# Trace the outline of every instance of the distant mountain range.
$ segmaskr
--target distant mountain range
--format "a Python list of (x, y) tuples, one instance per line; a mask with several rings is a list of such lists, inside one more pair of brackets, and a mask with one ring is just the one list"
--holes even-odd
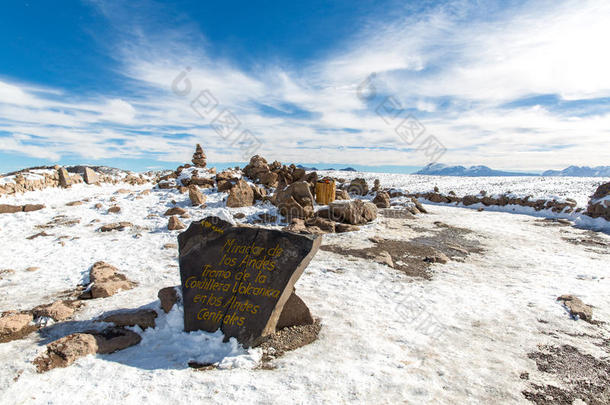
[(322, 169), (318, 169), (315, 167), (308, 167), (298, 164), (300, 165), (296, 165), (297, 168), (300, 168), (305, 170), (308, 171), (326, 170), (330, 171), (334, 170), (345, 171), (353, 171), (353, 172), (357, 171), (357, 170), (351, 167), (347, 167), (342, 169), (336, 169), (332, 168)]
[[(430, 164), (415, 173), (421, 175), (456, 176), (472, 177), (495, 176), (539, 176), (539, 174), (514, 172), (495, 170), (483, 165), (469, 167), (461, 166), (449, 166), (437, 163), (435, 164)], [(550, 170), (546, 171), (541, 175), (546, 177), (557, 176), (590, 177), (610, 177), (610, 166), (600, 166), (592, 168), (586, 167), (571, 166), (561, 171), (555, 170)]]
[(560, 176), (583, 177), (610, 177), (610, 166), (601, 166), (593, 167), (581, 166), (583, 167), (575, 166), (571, 166), (567, 168), (562, 170), (548, 170), (542, 173), (542, 176)]

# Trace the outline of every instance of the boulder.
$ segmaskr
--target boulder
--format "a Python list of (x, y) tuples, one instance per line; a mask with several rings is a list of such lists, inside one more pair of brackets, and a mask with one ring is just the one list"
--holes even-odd
[(276, 327), (276, 331), (284, 328), (293, 326), (310, 325), (314, 323), (314, 321), (309, 309), (302, 299), (296, 295), (294, 290), (286, 302), (278, 320)]
[(71, 187), (72, 182), (69, 174), (65, 168), (59, 168), (58, 171), (58, 175), (59, 183), (61, 187), (66, 188)]
[(349, 200), (350, 198), (350, 197), (347, 191), (346, 190), (338, 189), (337, 189), (335, 193), (335, 196), (336, 200)]
[(558, 301), (563, 301), (564, 305), (569, 311), (572, 317), (581, 319), (591, 323), (592, 319), (592, 307), (586, 304), (580, 299), (572, 295), (563, 295), (557, 298)]
[(335, 232), (338, 233), (342, 233), (358, 231), (360, 230), (360, 227), (353, 225), (341, 223), (336, 223), (335, 228)]
[(377, 217), (377, 208), (373, 203), (360, 200), (351, 200), (349, 201), (336, 201), (330, 204), (327, 209), (322, 209), (318, 211), (318, 216), (339, 222), (355, 225), (364, 224), (373, 220)]
[(51, 304), (36, 306), (32, 311), (33, 315), (37, 318), (42, 317), (47, 317), (51, 318), (56, 321), (63, 321), (71, 318), (77, 308), (83, 304), (81, 302), (73, 300), (58, 300)]
[(437, 263), (446, 264), (449, 260), (449, 258), (443, 253), (439, 251), (435, 250), (434, 250), (432, 254), (429, 255), (424, 258), (424, 261), (430, 263)]
[(93, 285), (90, 291), (91, 298), (102, 298), (111, 296), (121, 290), (128, 290), (134, 287), (136, 284), (128, 280), (123, 274), (119, 273), (117, 268), (109, 264), (102, 261), (98, 261), (93, 265), (90, 271), (90, 281)]
[(178, 295), (176, 287), (166, 287), (161, 289), (158, 293), (158, 297), (160, 301), (160, 305), (165, 313), (169, 313), (178, 300)]
[(0, 214), (22, 212), (23, 210), (23, 206), (12, 205), (4, 204), (0, 204)]
[(129, 222), (121, 222), (117, 223), (112, 223), (104, 225), (98, 229), (102, 232), (107, 232), (116, 230), (121, 231), (128, 227), (132, 227), (134, 225)]
[(81, 201), (71, 201), (73, 202), (69, 202), (64, 205), (68, 206), (76, 206), (83, 205), (83, 202)]
[(119, 213), (121, 210), (120, 206), (115, 206), (117, 205), (113, 206), (108, 209), (108, 213)]
[(369, 192), (369, 188), (367, 183), (365, 179), (363, 178), (354, 178), (350, 183), (347, 191), (351, 194), (353, 194), (363, 196), (367, 195)]
[(378, 208), (389, 208), (390, 206), (390, 197), (388, 193), (383, 191), (378, 191), (377, 194), (373, 200), (373, 202), (377, 207)]
[(90, 184), (95, 184), (99, 183), (99, 178), (98, 174), (94, 172), (91, 168), (87, 167), (85, 167), (84, 172), (84, 176), (83, 176), (85, 183)]
[(185, 228), (186, 227), (178, 218), (178, 217), (174, 215), (169, 218), (168, 225), (168, 230), (180, 230)]
[(32, 314), (27, 312), (7, 311), (0, 314), (0, 342), (6, 342), (21, 338), (35, 329), (35, 327), (31, 324), (33, 320)]
[(155, 328), (155, 320), (157, 317), (156, 311), (148, 309), (141, 309), (139, 310), (125, 311), (106, 316), (100, 319), (99, 321), (114, 323), (115, 325), (120, 327), (129, 326), (138, 326), (142, 329), (151, 328)]
[(280, 213), (288, 219), (297, 218), (307, 218), (313, 216), (314, 211), (313, 206), (314, 197), (311, 191), (309, 183), (303, 181), (299, 181), (291, 184), (283, 189), (278, 189), (270, 201), (279, 208)]
[(591, 197), (587, 208), (586, 215), (594, 218), (598, 218), (600, 217), (610, 221), (610, 182), (599, 185), (595, 192)]
[(317, 217), (312, 218), (306, 221), (307, 226), (314, 226), (327, 233), (335, 233), (336, 223), (328, 219)]
[(199, 206), (205, 204), (206, 198), (201, 192), (195, 185), (191, 185), (190, 187), (189, 185), (189, 199), (191, 200), (191, 204), (194, 206)]
[(164, 213), (164, 216), (168, 216), (181, 215), (185, 214), (186, 212), (187, 211), (182, 208), (178, 207), (173, 207), (169, 209)]
[(254, 194), (248, 183), (243, 180), (244, 179), (239, 179), (231, 189), (230, 189), (226, 204), (228, 208), (229, 207), (235, 208), (236, 207), (252, 206), (254, 202)]

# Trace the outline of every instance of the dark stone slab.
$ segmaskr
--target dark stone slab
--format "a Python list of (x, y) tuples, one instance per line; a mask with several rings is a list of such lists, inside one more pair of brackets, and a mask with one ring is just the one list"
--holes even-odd
[(218, 217), (208, 217), (203, 220), (192, 222), (188, 229), (178, 236), (179, 241), (181, 285), (184, 305), (185, 331), (202, 330), (212, 332), (221, 329), (227, 338), (234, 337), (245, 346), (255, 346), (261, 343), (267, 335), (274, 333), (283, 308), (293, 291), (294, 285), (319, 248), (322, 237), (318, 235), (306, 235), (246, 226), (234, 226)]

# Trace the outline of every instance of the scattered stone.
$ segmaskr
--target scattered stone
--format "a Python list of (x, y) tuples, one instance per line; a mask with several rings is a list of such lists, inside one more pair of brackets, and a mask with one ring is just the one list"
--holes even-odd
[(240, 212), (233, 214), (233, 217), (237, 219), (242, 219), (246, 217), (247, 216), (243, 213)]
[(128, 227), (132, 227), (133, 225), (132, 223), (128, 222), (121, 222), (117, 223), (111, 223), (103, 226), (99, 228), (99, 231), (103, 232), (107, 232), (116, 230), (121, 231)]
[(97, 353), (102, 354), (108, 354), (137, 344), (141, 341), (141, 337), (136, 333), (126, 329), (120, 328), (112, 328), (99, 332), (77, 333), (66, 336), (51, 343), (46, 347), (46, 352), (38, 356), (33, 362), (36, 366), (39, 373), (45, 372), (58, 367), (66, 367), (75, 362), (78, 358)]
[(185, 224), (180, 221), (177, 216), (174, 215), (169, 218), (168, 225), (168, 230), (180, 230), (186, 228)]
[(138, 326), (142, 329), (151, 328), (155, 328), (155, 320), (157, 317), (156, 311), (148, 309), (142, 309), (138, 310), (126, 311), (106, 316), (100, 319), (99, 321), (114, 323), (117, 327), (132, 326)]
[(199, 190), (196, 185), (193, 185), (189, 186), (189, 197), (191, 201), (192, 206), (199, 206), (205, 204), (206, 198)]
[(0, 214), (22, 212), (23, 210), (23, 206), (10, 205), (4, 204), (0, 204)]
[(437, 263), (446, 264), (449, 260), (449, 258), (442, 252), (434, 250), (433, 254), (429, 255), (424, 258), (424, 261), (430, 263)]
[(117, 205), (113, 206), (108, 209), (108, 213), (119, 213), (121, 210), (120, 206), (115, 206)]
[(580, 299), (572, 295), (563, 295), (557, 298), (558, 301), (563, 301), (564, 305), (569, 311), (573, 318), (577, 319), (581, 319), (587, 322), (592, 323), (592, 307), (586, 304)]
[(23, 206), (23, 212), (28, 212), (37, 211), (45, 208), (45, 205), (41, 204), (27, 204)]
[(355, 225), (340, 223), (336, 223), (335, 228), (335, 232), (338, 233), (342, 233), (358, 231), (360, 230), (360, 227), (359, 227)]
[(227, 207), (237, 207), (252, 206), (254, 202), (254, 194), (252, 190), (248, 184), (243, 179), (239, 179), (233, 186), (229, 191), (229, 195), (226, 202)]
[(347, 202), (343, 201), (337, 201), (329, 204), (328, 208), (321, 209), (317, 212), (318, 216), (336, 221), (354, 225), (364, 224), (373, 220), (377, 217), (377, 208), (372, 202), (366, 202), (356, 199), (358, 200), (351, 200)]
[(73, 300), (58, 300), (51, 304), (36, 306), (32, 311), (33, 315), (37, 318), (42, 317), (47, 317), (51, 318), (56, 321), (63, 321), (67, 319), (71, 318), (77, 308), (79, 308), (82, 304), (81, 302)]
[(103, 208), (103, 204), (101, 203), (96, 203), (94, 206), (94, 208), (99, 209)]
[[(117, 268), (107, 263), (101, 261), (95, 263), (90, 270), (90, 282), (93, 284), (90, 290), (90, 298), (103, 298), (111, 296), (122, 290), (127, 290), (132, 289), (136, 284), (128, 280), (126, 276), (118, 272)], [(82, 298), (89, 298), (85, 294)]]
[(337, 189), (335, 193), (335, 199), (338, 200), (349, 200), (350, 198), (349, 194), (346, 190), (338, 189)]
[(36, 329), (35, 325), (32, 324), (33, 318), (32, 314), (27, 312), (7, 311), (0, 314), (0, 343), (3, 343), (22, 338)]
[(42, 231), (36, 234), (31, 235), (27, 237), (25, 239), (32, 240), (39, 237), (45, 237), (54, 236), (43, 231)]
[(66, 188), (71, 187), (71, 179), (69, 174), (65, 168), (59, 168), (58, 171), (58, 175), (59, 183), (61, 187)]
[(178, 248), (177, 244), (173, 243), (167, 243), (163, 245), (163, 248), (166, 249), (176, 249)]
[(388, 266), (393, 268), (394, 264), (391, 256), (390, 253), (384, 250), (382, 250), (374, 253), (370, 252), (369, 256), (372, 260), (378, 263), (387, 265)]
[(130, 192), (130, 190), (121, 188), (121, 189), (116, 190), (115, 193), (116, 194), (129, 194)]
[(178, 300), (178, 295), (176, 287), (166, 287), (161, 289), (158, 293), (158, 297), (160, 301), (160, 305), (165, 313), (169, 313)]
[(94, 172), (91, 168), (87, 167), (85, 167), (84, 172), (84, 176), (83, 176), (85, 183), (90, 185), (99, 183), (99, 178), (98, 174)]
[(25, 269), (26, 271), (31, 272), (37, 271), (41, 269), (38, 267), (31, 266), (33, 267), (29, 267)]
[(280, 330), (287, 327), (306, 325), (310, 325), (314, 323), (314, 321), (309, 309), (305, 303), (293, 291), (292, 293), (286, 302), (276, 325), (276, 330)]
[(379, 191), (376, 196), (373, 200), (373, 202), (377, 207), (378, 208), (389, 208), (390, 206), (390, 197), (388, 193), (383, 191)]
[(169, 209), (164, 213), (164, 216), (168, 216), (181, 215), (186, 213), (186, 210), (182, 209), (184, 208), (177, 207), (173, 207)]
[(285, 188), (276, 192), (272, 198), (272, 203), (277, 206), (281, 214), (288, 219), (297, 218), (308, 218), (313, 216), (314, 212), (313, 204), (314, 199), (309, 183), (304, 181), (299, 181), (291, 184)]
[(347, 190), (349, 192), (347, 193), (363, 196), (367, 195), (369, 192), (369, 188), (367, 183), (365, 179), (363, 178), (354, 178), (350, 183)]

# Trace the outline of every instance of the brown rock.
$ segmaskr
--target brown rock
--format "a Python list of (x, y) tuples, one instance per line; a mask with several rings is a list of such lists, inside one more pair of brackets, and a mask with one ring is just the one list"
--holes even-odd
[(334, 233), (335, 231), (335, 226), (336, 228), (335, 222), (331, 221), (327, 219), (318, 217), (314, 217), (306, 222), (307, 226), (315, 226), (319, 228), (321, 230), (328, 233)]
[(66, 188), (71, 187), (72, 182), (69, 174), (65, 168), (59, 168), (58, 171), (58, 175), (59, 183), (61, 187)]
[(578, 317), (579, 318), (588, 322), (592, 322), (592, 307), (586, 304), (580, 299), (572, 295), (563, 295), (557, 298), (558, 301), (563, 301), (564, 304), (574, 318)]
[(100, 209), (104, 206), (103, 205), (102, 203), (96, 203), (94, 206), (94, 208), (99, 209)]
[(186, 226), (179, 220), (177, 216), (174, 215), (169, 218), (168, 225), (168, 230), (180, 230), (185, 228)]
[(340, 223), (336, 223), (335, 229), (336, 233), (341, 233), (359, 231), (360, 229), (361, 228), (355, 225)]
[(287, 327), (305, 325), (310, 325), (314, 323), (314, 321), (309, 309), (302, 299), (293, 292), (292, 293), (286, 302), (280, 316), (276, 326), (276, 331)]
[(390, 206), (390, 197), (388, 193), (383, 191), (378, 191), (376, 196), (373, 200), (373, 202), (377, 207), (378, 208), (389, 208)]
[(53, 319), (56, 321), (63, 321), (67, 319), (71, 318), (75, 311), (75, 310), (83, 304), (77, 301), (67, 300), (58, 300), (51, 304), (36, 306), (32, 311), (34, 317), (48, 317)]
[(108, 210), (109, 213), (119, 213), (121, 210), (120, 206), (115, 206), (117, 205), (110, 207)]
[(107, 263), (101, 261), (95, 263), (90, 270), (90, 282), (94, 284), (91, 289), (91, 298), (102, 298), (114, 295), (114, 294), (120, 290), (130, 290), (135, 284), (127, 279), (123, 274), (119, 273), (117, 268)]
[(205, 204), (206, 198), (197, 187), (197, 186), (192, 185), (190, 186), (189, 187), (189, 197), (193, 206), (199, 206)]
[(183, 209), (179, 207), (172, 207), (165, 212), (164, 215), (165, 216), (181, 215), (186, 213), (186, 210)]
[(148, 309), (143, 309), (139, 310), (127, 311), (106, 316), (100, 319), (100, 321), (113, 323), (117, 326), (121, 327), (126, 326), (134, 326), (136, 325), (143, 329), (145, 329), (149, 327), (154, 328), (157, 315), (156, 311)]
[(299, 181), (291, 184), (283, 189), (278, 189), (272, 198), (272, 203), (278, 207), (281, 214), (288, 219), (297, 218), (308, 218), (314, 215), (313, 203), (314, 199), (308, 182), (303, 181)]
[(5, 311), (0, 316), (0, 343), (9, 341), (19, 339), (33, 331), (36, 328), (30, 324), (33, 320), (32, 313), (12, 311)]
[(346, 190), (338, 189), (337, 189), (335, 193), (335, 196), (336, 200), (349, 200), (350, 198), (350, 197), (347, 191)]
[(121, 231), (128, 227), (132, 227), (134, 225), (128, 222), (120, 222), (118, 223), (113, 223), (105, 225), (99, 228), (99, 231), (103, 232), (107, 232), (115, 230)]
[(430, 263), (439, 263), (444, 264), (448, 262), (449, 258), (443, 253), (439, 251), (435, 251), (434, 253), (424, 258), (424, 261)]
[(200, 144), (198, 144), (197, 143), (195, 152), (193, 155), (192, 162), (195, 167), (199, 167), (202, 168), (206, 167), (206, 156)]
[(159, 290), (158, 295), (160, 302), (161, 307), (165, 313), (169, 313), (175, 304), (178, 300), (178, 295), (175, 287), (166, 287)]
[(87, 167), (85, 167), (84, 173), (83, 177), (86, 184), (95, 184), (99, 183), (99, 178), (98, 174), (94, 172), (91, 168)]
[(66, 206), (78, 206), (83, 204), (83, 202), (81, 201), (74, 201), (66, 203)]
[(254, 202), (254, 194), (252, 190), (248, 184), (242, 179), (239, 179), (236, 183), (230, 190), (228, 198), (226, 203), (227, 207), (237, 207), (252, 206)]
[(31, 266), (33, 267), (29, 267), (25, 269), (26, 271), (31, 272), (37, 271), (41, 269), (38, 267)]
[(48, 371), (57, 367), (66, 367), (72, 364), (79, 358), (91, 354), (95, 354), (98, 348), (96, 340), (94, 336), (90, 334), (80, 333), (69, 335), (50, 343), (46, 348), (46, 352), (38, 356), (33, 362), (36, 366), (39, 373)]
[(173, 243), (167, 243), (163, 245), (163, 248), (166, 249), (176, 249), (178, 248), (177, 244)]
[(22, 212), (23, 210), (23, 206), (0, 204), (0, 214)]
[(359, 195), (364, 196), (368, 194), (369, 192), (369, 188), (367, 183), (365, 179), (363, 178), (354, 178), (350, 183), (347, 191), (351, 194)]
[(350, 200), (349, 202), (339, 201), (334, 202), (329, 205), (328, 209), (323, 209), (318, 211), (318, 215), (335, 221), (355, 225), (363, 224), (374, 220), (377, 216), (377, 208), (373, 203), (361, 201), (363, 200)]

